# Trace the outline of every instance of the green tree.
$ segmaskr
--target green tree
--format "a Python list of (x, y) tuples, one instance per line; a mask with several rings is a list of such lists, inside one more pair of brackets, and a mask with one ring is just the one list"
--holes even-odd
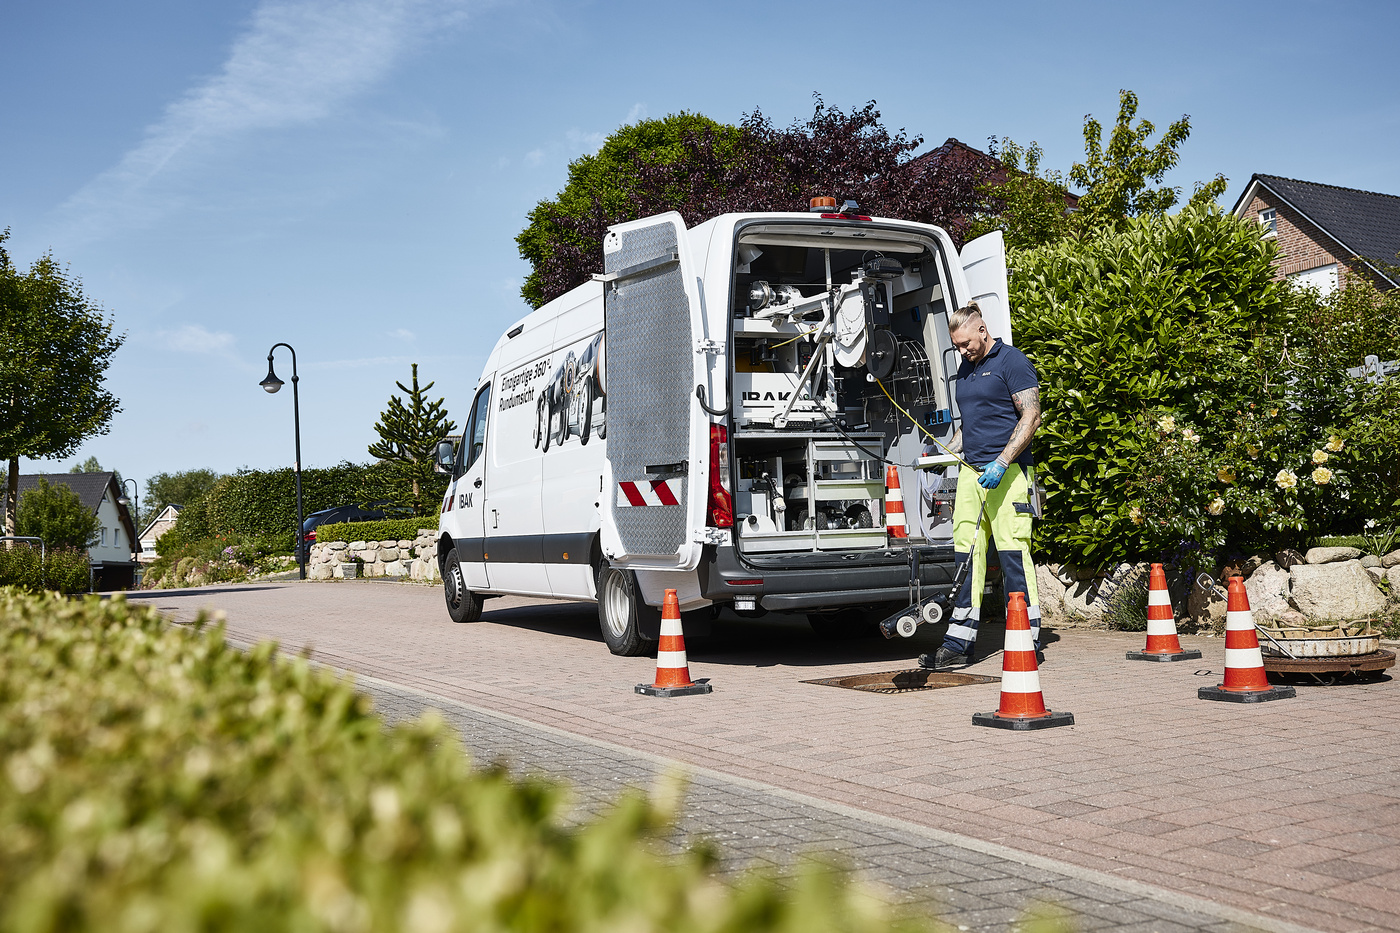
[(48, 548), (86, 548), (95, 543), (101, 524), (99, 519), (65, 483), (49, 484), (48, 480), (41, 476), (36, 487), (28, 489), (20, 498), (15, 522), (16, 534), (42, 538)]
[(142, 512), (148, 522), (168, 505), (191, 506), (201, 499), (213, 488), (220, 478), (220, 474), (210, 469), (195, 469), (168, 473), (162, 472), (147, 479), (142, 504)]
[(66, 457), (87, 437), (108, 432), (112, 417), (120, 410), (119, 402), (103, 385), (112, 356), (126, 338), (112, 335), (112, 323), (85, 297), (80, 284), (47, 253), (35, 262), (26, 274), (17, 270), (3, 246), (9, 230), (0, 235), (0, 382), (0, 459), (9, 462), (5, 493), (6, 534), (14, 534), (20, 457), (39, 459)]
[(689, 133), (713, 132), (721, 161), (733, 159), (740, 129), (685, 111), (665, 117), (624, 126), (609, 136), (597, 153), (580, 157), (569, 165), (568, 181), (555, 199), (539, 202), (529, 215), (529, 224), (516, 238), (520, 255), (533, 266), (522, 287), (521, 295), (535, 308), (561, 292), (548, 284), (546, 267), (578, 251), (599, 251), (601, 239), (593, 225), (577, 223), (597, 215), (608, 217), (613, 223), (637, 217), (632, 190), (637, 186), (643, 166), (650, 164), (692, 166), (692, 151), (684, 144)]
[(380, 439), (368, 447), (370, 456), (398, 465), (402, 475), (411, 486), (411, 501), (403, 504), (411, 505), (415, 515), (427, 515), (428, 503), (422, 493), (426, 486), (437, 487), (433, 466), (438, 444), (454, 431), (457, 425), (448, 418), (441, 397), (435, 402), (428, 402), (426, 395), (436, 382), (419, 387), (417, 363), (412, 365), (412, 388), (396, 381), (399, 390), (407, 394), (407, 403), (397, 395), (391, 395), (386, 409), (374, 427)]
[(1008, 250), (1028, 249), (1061, 239), (1072, 232), (1071, 213), (1067, 204), (1067, 182), (1062, 172), (1051, 170), (1042, 175), (1040, 169), (1043, 151), (1037, 142), (1023, 148), (1010, 138), (1000, 141), (993, 138), (990, 153), (1003, 164), (1006, 178), (986, 182), (977, 189), (987, 200), (987, 210), (974, 221), (968, 235), (970, 239), (998, 229), (1003, 231)]
[[(1068, 180), (1086, 191), (1080, 198), (1075, 218), (1076, 226), (1084, 230), (1120, 229), (1128, 218), (1140, 216), (1162, 216), (1179, 202), (1180, 188), (1168, 186), (1153, 188), (1181, 160), (1178, 150), (1190, 135), (1189, 114), (1171, 124), (1156, 145), (1150, 145), (1150, 138), (1156, 131), (1155, 124), (1141, 118), (1135, 127), (1132, 123), (1139, 106), (1137, 95), (1129, 90), (1120, 90), (1120, 109), (1106, 148), (1102, 143), (1103, 127), (1092, 115), (1086, 115), (1083, 131), (1086, 162), (1073, 164), (1068, 174)], [(1197, 183), (1189, 203), (1194, 207), (1212, 203), (1226, 190), (1227, 181), (1221, 174), (1209, 183)]]

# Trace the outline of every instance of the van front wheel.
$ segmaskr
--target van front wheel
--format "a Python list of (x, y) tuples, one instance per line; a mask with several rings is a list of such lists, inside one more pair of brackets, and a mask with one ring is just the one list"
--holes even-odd
[(481, 616), (483, 601), (482, 597), (467, 588), (459, 560), (457, 551), (454, 547), (448, 553), (444, 563), (443, 574), (445, 598), (449, 616), (454, 622), (463, 623), (478, 621)]
[(643, 656), (650, 653), (656, 643), (642, 636), (640, 621), (645, 618), (653, 624), (650, 628), (659, 628), (659, 610), (645, 603), (634, 573), (605, 565), (600, 570), (597, 590), (600, 625), (603, 639), (612, 654), (626, 657)]

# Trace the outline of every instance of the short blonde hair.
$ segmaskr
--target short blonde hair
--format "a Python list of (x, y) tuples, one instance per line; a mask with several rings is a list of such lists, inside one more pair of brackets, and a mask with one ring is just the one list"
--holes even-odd
[(957, 332), (967, 325), (973, 317), (982, 320), (982, 313), (978, 304), (974, 301), (954, 312), (949, 318), (948, 326), (950, 334)]

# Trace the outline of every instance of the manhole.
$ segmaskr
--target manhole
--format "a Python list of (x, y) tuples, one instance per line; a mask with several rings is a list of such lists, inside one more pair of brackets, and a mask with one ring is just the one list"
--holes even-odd
[(802, 683), (832, 686), (885, 694), (896, 694), (976, 684), (998, 682), (1000, 678), (991, 676), (952, 672), (935, 672), (917, 668), (916, 669), (854, 675), (843, 677), (809, 680)]

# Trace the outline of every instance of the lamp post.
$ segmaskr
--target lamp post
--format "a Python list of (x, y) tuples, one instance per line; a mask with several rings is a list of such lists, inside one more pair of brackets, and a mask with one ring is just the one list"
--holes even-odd
[[(117, 500), (119, 505), (130, 510), (134, 527), (138, 537), (140, 533), (139, 518), (139, 484), (135, 479), (128, 478), (123, 480), (123, 495)], [(133, 540), (133, 553), (137, 552), (140, 546), (139, 537)], [(130, 496), (126, 495), (126, 484), (133, 484)]]
[(269, 371), (265, 379), (260, 382), (261, 387), (270, 394), (277, 393), (284, 383), (274, 372), (273, 363), (273, 353), (277, 347), (286, 347), (292, 354), (292, 378), (294, 406), (295, 462), (296, 514), (296, 529), (294, 538), (299, 567), (300, 579), (306, 580), (306, 557), (302, 533), (303, 515), (300, 444), (298, 380), (295, 349), (289, 344), (280, 342), (273, 345), (268, 354)]

